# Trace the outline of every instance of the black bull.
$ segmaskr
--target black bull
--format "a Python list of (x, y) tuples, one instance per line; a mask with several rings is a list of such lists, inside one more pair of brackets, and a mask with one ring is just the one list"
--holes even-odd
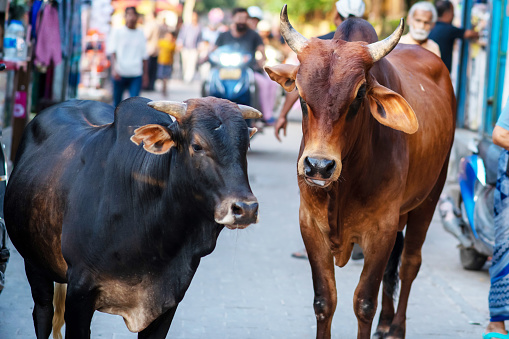
[[(185, 103), (157, 102), (148, 105), (149, 99), (133, 98), (121, 103), (116, 111), (109, 105), (88, 101), (71, 101), (51, 107), (40, 114), (26, 127), (5, 197), (5, 217), (9, 234), (13, 243), (25, 260), (26, 271), (35, 305), (33, 313), (37, 338), (48, 338), (52, 329), (54, 282), (68, 284), (65, 302), (66, 338), (89, 338), (90, 324), (94, 310), (121, 315), (132, 332), (139, 332), (139, 338), (165, 338), (177, 307), (189, 285), (201, 258), (213, 251), (219, 232), (224, 228), (243, 228), (257, 220), (258, 204), (248, 184), (246, 155), (250, 136), (256, 131), (247, 127), (244, 118), (259, 117), (260, 113), (251, 108), (234, 104), (226, 100), (211, 98), (189, 100)], [(63, 323), (60, 308), (55, 308), (58, 334)], [(65, 295), (65, 290), (58, 288), (56, 295)]]

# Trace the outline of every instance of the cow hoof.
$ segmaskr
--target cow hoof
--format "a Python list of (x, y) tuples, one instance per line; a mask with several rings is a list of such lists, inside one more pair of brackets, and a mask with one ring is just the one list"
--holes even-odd
[(378, 330), (373, 334), (372, 339), (384, 339), (384, 337), (385, 333)]
[(405, 328), (400, 326), (394, 325), (392, 325), (390, 329), (384, 338), (385, 339), (404, 339), (405, 337)]

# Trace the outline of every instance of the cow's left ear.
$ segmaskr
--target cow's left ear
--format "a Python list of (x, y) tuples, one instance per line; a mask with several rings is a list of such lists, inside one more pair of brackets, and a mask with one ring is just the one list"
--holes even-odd
[(276, 66), (268, 67), (264, 67), (264, 69), (272, 80), (278, 83), (288, 92), (294, 91), (295, 85), (295, 81), (297, 73), (299, 66), (292, 65), (288, 64), (281, 64)]
[(416, 132), (419, 126), (417, 118), (414, 111), (405, 99), (397, 93), (377, 83), (376, 82), (367, 95), (370, 107), (370, 112), (376, 120), (382, 124), (397, 130), (403, 131), (408, 134), (412, 134)]
[(164, 127), (160, 125), (154, 124), (150, 124), (138, 128), (134, 131), (134, 135), (129, 139), (138, 146), (143, 142), (143, 148), (147, 151), (154, 154), (160, 155), (168, 152), (175, 144), (171, 137), (169, 131)]

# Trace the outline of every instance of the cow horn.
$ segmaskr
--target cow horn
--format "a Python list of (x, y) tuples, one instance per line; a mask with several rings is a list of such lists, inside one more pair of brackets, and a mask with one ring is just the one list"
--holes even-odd
[(404, 30), (404, 19), (401, 17), (399, 25), (396, 29), (390, 36), (383, 40), (378, 42), (369, 44), (367, 47), (370, 54), (374, 62), (378, 61), (384, 57), (393, 50), (398, 43), (401, 37)]
[(280, 30), (282, 35), (289, 46), (296, 54), (299, 54), (305, 46), (307, 44), (308, 40), (297, 31), (293, 27), (289, 21), (287, 13), (287, 5), (285, 4), (282, 9), (280, 15)]
[(174, 117), (179, 121), (183, 118), (186, 113), (187, 109), (187, 104), (182, 102), (170, 101), (151, 101), (147, 105), (157, 110), (168, 114)]
[(263, 117), (261, 116), (263, 116), (261, 112), (249, 106), (239, 104), (238, 106), (242, 113), (243, 118), (246, 119), (258, 119)]

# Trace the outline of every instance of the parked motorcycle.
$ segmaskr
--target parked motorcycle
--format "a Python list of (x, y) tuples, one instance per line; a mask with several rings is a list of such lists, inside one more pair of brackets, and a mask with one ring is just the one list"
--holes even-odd
[(202, 83), (202, 96), (213, 96), (219, 98), (227, 99), (238, 104), (248, 105), (252, 106), (255, 98), (255, 81), (253, 71), (249, 66), (251, 62), (252, 58), (251, 54), (244, 51), (233, 45), (223, 45), (212, 52), (209, 56), (209, 60), (211, 64), (211, 69), (208, 78)]
[(452, 234), (459, 240), (460, 260), (464, 269), (471, 270), (480, 270), (488, 258), (493, 255), (494, 237), (494, 192), (497, 176), (498, 159), (502, 149), (487, 139), (482, 139), (471, 155), (461, 158), (459, 168), (458, 178), (460, 189), (459, 197), (456, 202), (452, 197), (442, 198), (439, 207), (443, 225), (446, 231)]

